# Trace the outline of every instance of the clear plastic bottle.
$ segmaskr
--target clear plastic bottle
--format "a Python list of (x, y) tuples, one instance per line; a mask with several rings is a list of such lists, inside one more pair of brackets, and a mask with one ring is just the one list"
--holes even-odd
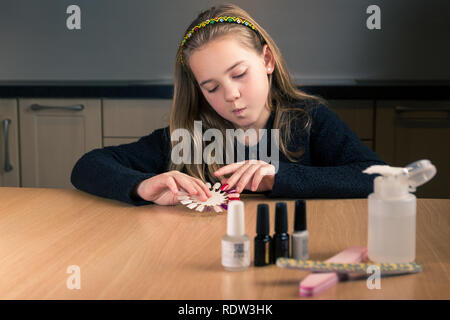
[(407, 263), (415, 261), (416, 225), (416, 197), (408, 191), (414, 192), (416, 187), (425, 183), (431, 179), (436, 173), (436, 169), (429, 160), (421, 160), (411, 164), (404, 168), (396, 168), (388, 166), (382, 166), (378, 165), (372, 166), (362, 172), (369, 174), (382, 174), (374, 179), (374, 192), (368, 196), (368, 210), (369, 214), (368, 225), (368, 256), (371, 261), (381, 263)]

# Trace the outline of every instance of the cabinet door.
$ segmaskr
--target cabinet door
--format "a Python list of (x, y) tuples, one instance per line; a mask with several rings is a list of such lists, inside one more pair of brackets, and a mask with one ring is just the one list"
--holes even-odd
[(103, 99), (103, 106), (104, 146), (115, 145), (132, 142), (137, 140), (141, 137), (149, 134), (156, 129), (168, 126), (169, 124), (172, 99)]
[(374, 136), (373, 132), (374, 110), (374, 101), (370, 100), (328, 100), (330, 109), (334, 111), (358, 136), (371, 150), (375, 151), (373, 148), (373, 142)]
[(450, 101), (378, 101), (376, 109), (377, 116), (376, 127), (376, 148), (379, 155), (392, 166), (404, 167), (412, 162), (423, 159), (428, 159), (437, 167), (437, 174), (431, 181), (417, 188), (416, 195), (420, 197), (435, 198), (450, 198), (450, 150), (449, 146), (450, 136)]
[(138, 137), (132, 138), (118, 138), (110, 137), (108, 138), (103, 138), (103, 145), (104, 147), (111, 146), (115, 146), (119, 145), (126, 144), (138, 141), (139, 139)]
[(0, 186), (7, 187), (20, 187), (20, 170), (18, 146), (18, 127), (17, 104), (17, 99), (0, 99)]
[(21, 129), (20, 129), (22, 177), (22, 187), (40, 187), (73, 188), (70, 181), (70, 175), (75, 162), (85, 153), (95, 148), (100, 148), (102, 144), (101, 119), (101, 103), (99, 99), (19, 99), (19, 105)]

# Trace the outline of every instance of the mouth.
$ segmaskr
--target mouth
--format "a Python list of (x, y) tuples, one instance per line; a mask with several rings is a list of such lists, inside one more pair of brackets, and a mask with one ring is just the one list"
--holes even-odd
[(239, 115), (243, 113), (246, 108), (245, 106), (244, 108), (234, 109), (233, 112), (235, 115)]

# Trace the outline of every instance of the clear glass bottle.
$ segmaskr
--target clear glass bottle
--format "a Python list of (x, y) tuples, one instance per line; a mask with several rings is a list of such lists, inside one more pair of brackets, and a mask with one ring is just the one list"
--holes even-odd
[(244, 203), (239, 200), (234, 200), (229, 202), (228, 206), (227, 221), (227, 234), (222, 237), (222, 265), (226, 271), (241, 271), (247, 269), (250, 265), (250, 240), (249, 236), (245, 234), (244, 213)]
[(382, 166), (378, 165), (372, 166), (362, 172), (369, 174), (382, 174), (374, 179), (374, 192), (368, 196), (368, 210), (369, 214), (368, 225), (368, 256), (371, 261), (381, 263), (406, 263), (413, 262), (415, 258), (416, 224), (416, 197), (408, 191), (414, 192), (416, 187), (425, 183), (431, 179), (436, 173), (436, 169), (429, 160), (421, 160), (411, 164), (404, 168), (396, 168), (388, 166)]
[(294, 231), (292, 234), (292, 258), (299, 260), (306, 260), (309, 258), (308, 247), (309, 238), (309, 234), (307, 230), (306, 207), (306, 200), (300, 199), (295, 201), (294, 224)]

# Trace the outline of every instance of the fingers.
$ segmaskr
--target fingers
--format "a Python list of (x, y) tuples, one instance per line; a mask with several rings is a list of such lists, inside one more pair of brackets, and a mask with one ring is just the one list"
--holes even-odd
[(208, 189), (204, 183), (199, 179), (194, 178), (188, 175), (179, 172), (174, 174), (173, 173), (173, 177), (179, 185), (191, 195), (195, 196), (202, 201), (206, 201), (211, 195), (210, 191)]
[(222, 184), (226, 182), (229, 186), (227, 187), (230, 189), (236, 184), (236, 192), (242, 192), (249, 182), (256, 171), (262, 166), (267, 165), (267, 163), (263, 161), (259, 160), (246, 160), (248, 161), (234, 163), (223, 167), (215, 172), (215, 175), (225, 174), (234, 172), (230, 178), (222, 180)]
[(257, 172), (256, 173), (253, 177), (251, 188), (252, 191), (256, 191), (264, 176), (261, 172), (261, 170)]
[(275, 167), (272, 165), (268, 165), (260, 168), (260, 170), (256, 171), (255, 175), (253, 177), (251, 188), (252, 191), (256, 191), (258, 188), (264, 176), (271, 175), (275, 175)]
[(222, 180), (222, 184), (228, 184), (228, 189), (231, 189), (235, 185), (236, 192), (241, 193), (245, 188), (256, 192), (265, 175), (275, 175), (275, 170), (274, 166), (263, 161), (250, 160), (243, 163), (235, 163), (226, 167), (229, 167), (224, 171), (229, 172), (232, 168), (235, 170), (233, 174), (230, 178), (226, 178)]
[(177, 183), (177, 184), (189, 194), (191, 195), (195, 195), (199, 192), (196, 190), (198, 190), (189, 180), (181, 176), (177, 175), (174, 176), (170, 178), (173, 178)]
[[(230, 186), (227, 188), (231, 189), (240, 179), (242, 175), (248, 168), (252, 166), (252, 164), (248, 163), (247, 164), (241, 165), (233, 174), (228, 180), (227, 183)], [(240, 192), (241, 191), (236, 188), (236, 192)]]
[(253, 165), (248, 168), (242, 175), (236, 186), (236, 191), (239, 193), (246, 187), (249, 182), (253, 177), (255, 173), (255, 172), (259, 172), (262, 165), (260, 164), (256, 164), (258, 165)]
[(227, 165), (221, 168), (214, 172), (215, 176), (221, 176), (227, 174), (233, 173), (243, 165), (244, 165), (245, 161), (241, 161), (243, 162), (238, 162)]
[(177, 195), (179, 191), (176, 183), (173, 177), (169, 177), (167, 181), (167, 185), (168, 187), (174, 195)]
[(199, 185), (206, 195), (207, 197), (211, 197), (212, 195), (211, 191), (210, 190), (202, 180), (198, 179), (194, 179), (198, 185)]
[(211, 196), (210, 192), (206, 186), (201, 180), (193, 179), (193, 184), (194, 186), (197, 190), (197, 196), (200, 200), (205, 201)]

